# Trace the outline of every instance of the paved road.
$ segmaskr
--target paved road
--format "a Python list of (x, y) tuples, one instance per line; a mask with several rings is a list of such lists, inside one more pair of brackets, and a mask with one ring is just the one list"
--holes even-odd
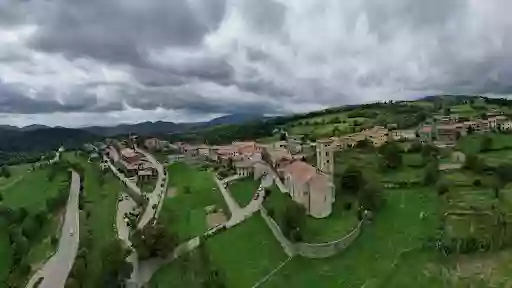
[(267, 175), (262, 177), (260, 186), (254, 193), (257, 197), (252, 199), (250, 203), (242, 209), (234, 199), (229, 191), (224, 186), (224, 182), (219, 180), (218, 178), (214, 176), (214, 179), (224, 198), (226, 202), (231, 213), (231, 217), (225, 224), (226, 227), (229, 228), (234, 226), (242, 222), (256, 212), (260, 210), (264, 197), (264, 188), (270, 186), (272, 183), (272, 175)]
[[(131, 241), (129, 239), (130, 229), (124, 219), (125, 213), (131, 212), (138, 205), (125, 193), (121, 193), (122, 201), (118, 201), (116, 223), (118, 238), (122, 240), (126, 246), (132, 248)], [(132, 287), (134, 285), (131, 283), (137, 283), (138, 259), (136, 251), (132, 249), (131, 254), (127, 257), (127, 261), (132, 264), (133, 268), (132, 274), (128, 282), (128, 287)]]
[[(144, 155), (156, 168), (158, 173), (158, 177), (153, 192), (148, 195), (149, 201), (147, 207), (138, 223), (138, 228), (142, 228), (155, 216), (156, 216), (161, 208), (163, 201), (161, 201), (165, 196), (167, 185), (167, 176), (164, 183), (164, 169), (163, 166), (159, 163), (153, 155), (136, 147), (136, 151)], [(160, 188), (163, 182), (164, 184), (164, 188)], [(156, 208), (152, 207), (156, 204)]]
[(72, 179), (70, 187), (70, 194), (68, 200), (65, 217), (58, 246), (57, 251), (45, 264), (30, 280), (26, 287), (32, 287), (40, 277), (45, 277), (38, 288), (58, 288), (63, 287), (74, 262), (76, 256), (79, 243), (79, 218), (78, 199), (80, 183), (80, 177), (74, 170), (72, 173)]

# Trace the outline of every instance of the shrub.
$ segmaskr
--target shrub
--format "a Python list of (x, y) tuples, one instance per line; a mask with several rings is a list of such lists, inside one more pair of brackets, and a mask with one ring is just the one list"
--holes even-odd
[(482, 183), (480, 179), (475, 179), (473, 182), (473, 186), (478, 187), (479, 187), (483, 184)]

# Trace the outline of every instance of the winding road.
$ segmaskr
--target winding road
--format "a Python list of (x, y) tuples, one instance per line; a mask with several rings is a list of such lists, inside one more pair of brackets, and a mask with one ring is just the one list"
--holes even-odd
[[(167, 186), (167, 178), (164, 174), (164, 168), (156, 159), (153, 155), (147, 152), (136, 147), (135, 150), (140, 153), (144, 155), (154, 166), (157, 170), (158, 174), (156, 183), (153, 192), (148, 195), (149, 201), (147, 207), (138, 224), (138, 229), (142, 228), (154, 218), (152, 217), (157, 217), (163, 203), (163, 197), (165, 197)], [(153, 208), (154, 204), (157, 207)], [(165, 182), (163, 181), (165, 176)], [(162, 183), (164, 184), (162, 189)]]
[(42, 277), (44, 278), (38, 287), (41, 288), (55, 288), (64, 287), (66, 280), (74, 262), (77, 252), (79, 244), (79, 213), (78, 202), (80, 186), (80, 176), (74, 171), (72, 171), (72, 178), (70, 188), (70, 194), (68, 199), (64, 223), (61, 230), (61, 234), (58, 247), (56, 253), (46, 262), (42, 268), (35, 273), (29, 281), (26, 287), (31, 288)]

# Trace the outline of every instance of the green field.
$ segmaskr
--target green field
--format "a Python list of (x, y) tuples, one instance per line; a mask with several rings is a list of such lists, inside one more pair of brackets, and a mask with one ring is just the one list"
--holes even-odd
[(62, 175), (53, 181), (48, 181), (47, 176), (48, 173), (46, 169), (38, 169), (38, 170), (27, 173), (24, 178), (15, 184), (2, 191), (1, 192), (4, 198), (3, 204), (13, 208), (19, 208), (23, 207), (32, 212), (37, 212), (41, 210), (45, 207), (45, 201), (49, 198), (56, 195), (58, 191), (59, 184), (62, 179), (63, 175)]
[[(428, 236), (432, 236), (438, 223), (437, 196), (426, 188), (422, 190), (399, 190), (387, 191), (387, 204), (379, 214), (374, 223), (364, 226), (361, 236), (346, 251), (331, 258), (314, 260), (296, 257), (279, 272), (272, 277), (264, 287), (401, 287), (384, 285), (389, 277), (395, 273), (395, 269), (390, 265), (398, 258), (403, 250), (420, 248)], [(419, 276), (425, 277), (420, 269), (424, 268), (428, 263), (427, 259), (418, 259), (417, 267), (408, 267), (400, 274), (401, 280), (418, 284), (426, 283), (423, 287), (437, 287), (435, 286), (428, 286), (430, 282), (417, 283), (413, 277)], [(420, 214), (423, 210), (427, 215), (424, 219), (420, 219)]]
[(228, 186), (229, 191), (232, 196), (238, 203), (240, 207), (244, 207), (250, 203), (252, 199), (260, 184), (260, 180), (256, 180), (252, 177), (246, 177), (244, 178), (235, 180), (229, 183)]
[[(466, 136), (461, 138), (457, 144), (458, 148), (465, 153), (479, 153), (481, 148), (481, 143), (484, 136), (492, 138), (492, 144), (491, 149), (503, 149), (509, 147), (512, 149), (512, 134), (498, 133), (487, 133), (485, 134), (474, 134)], [(503, 152), (501, 151), (493, 151), (489, 152), (485, 152), (485, 154), (496, 152)]]
[(177, 195), (174, 197), (165, 199), (161, 213), (159, 217), (159, 221), (169, 228), (176, 232), (182, 240), (194, 237), (205, 232), (207, 229), (206, 214), (205, 207), (212, 205), (222, 209), (229, 219), (230, 215), (220, 191), (213, 191), (218, 189), (211, 173), (193, 168), (184, 163), (176, 163), (168, 166), (169, 187), (175, 187)]
[[(12, 208), (25, 208), (28, 213), (32, 215), (46, 209), (46, 200), (57, 195), (59, 188), (63, 185), (65, 185), (66, 175), (59, 174), (51, 181), (47, 180), (48, 169), (38, 169), (29, 173), (26, 171), (27, 165), (23, 165), (16, 169), (14, 169), (12, 178), (18, 175), (23, 175), (22, 179), (10, 185), (5, 189), (0, 191), (3, 197), (2, 205)], [(50, 238), (58, 233), (61, 214), (52, 215), (45, 221), (40, 233), (35, 238), (28, 242), (29, 247), (29, 251), (27, 255), (29, 264), (36, 266), (46, 259), (55, 249), (50, 242)], [(1, 227), (0, 232), (0, 283), (6, 283), (11, 263), (11, 249), (7, 232), (7, 227)]]
[(0, 191), (5, 189), (7, 188), (14, 183), (19, 181), (28, 173), (32, 166), (31, 164), (20, 164), (22, 165), (10, 166), (9, 169), (11, 176), (8, 178), (0, 177)]
[[(250, 287), (260, 279), (269, 273), (283, 261), (287, 258), (280, 245), (274, 237), (262, 218), (256, 214), (241, 224), (214, 236), (206, 240), (206, 247), (212, 263), (220, 271), (227, 288)], [(196, 287), (197, 283), (192, 279), (181, 276), (186, 275), (191, 271), (183, 271), (184, 267), (180, 263), (179, 258), (175, 263), (166, 266), (159, 270), (151, 280), (151, 287)]]
[(458, 115), (465, 116), (472, 116), (477, 114), (477, 111), (469, 104), (462, 104), (460, 105), (455, 105), (450, 107), (451, 113), (460, 114)]

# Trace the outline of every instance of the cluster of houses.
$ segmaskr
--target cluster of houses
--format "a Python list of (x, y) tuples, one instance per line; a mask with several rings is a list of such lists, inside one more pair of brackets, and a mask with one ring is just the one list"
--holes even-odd
[[(316, 218), (325, 218), (332, 212), (332, 205), (335, 199), (335, 191), (332, 176), (334, 169), (333, 144), (331, 140), (318, 141), (314, 146), (303, 143), (300, 136), (289, 136), (287, 141), (280, 141), (269, 144), (262, 144), (254, 141), (234, 142), (229, 145), (216, 146), (200, 145), (192, 145), (185, 143), (178, 143), (172, 144), (179, 148), (179, 154), (169, 156), (169, 161), (178, 161), (189, 158), (201, 158), (227, 165), (233, 165), (239, 177), (252, 177), (256, 179), (269, 174), (279, 179), (293, 200), (304, 205), (308, 214)], [(309, 153), (313, 153), (316, 146), (317, 156), (317, 168), (305, 162), (305, 156)]]
[(109, 158), (114, 159), (115, 164), (118, 168), (122, 170), (126, 177), (132, 177), (137, 178), (138, 181), (145, 181), (156, 178), (158, 173), (156, 167), (144, 157), (139, 153), (133, 149), (133, 144), (129, 141), (112, 141), (110, 144), (110, 149), (105, 150)]
[(486, 119), (480, 118), (468, 120), (462, 118), (455, 114), (447, 116), (437, 116), (422, 125), (418, 131), (418, 134), (422, 143), (428, 143), (433, 141), (448, 145), (452, 145), (462, 136), (472, 133), (485, 133), (493, 130), (506, 131), (512, 129), (512, 121), (503, 115), (497, 115), (494, 113), (488, 113)]
[(468, 120), (454, 114), (447, 116), (435, 116), (423, 123), (416, 129), (412, 129), (404, 130), (394, 129), (396, 125), (388, 125), (388, 127), (377, 126), (355, 133), (338, 137), (331, 137), (335, 147), (339, 150), (343, 150), (354, 147), (361, 141), (367, 141), (375, 147), (378, 147), (390, 141), (405, 141), (418, 140), (422, 143), (433, 143), (439, 146), (453, 146), (460, 137), (472, 133), (485, 133), (491, 131), (503, 131), (512, 130), (512, 121), (505, 116), (495, 113), (488, 113), (486, 119), (481, 118)]

